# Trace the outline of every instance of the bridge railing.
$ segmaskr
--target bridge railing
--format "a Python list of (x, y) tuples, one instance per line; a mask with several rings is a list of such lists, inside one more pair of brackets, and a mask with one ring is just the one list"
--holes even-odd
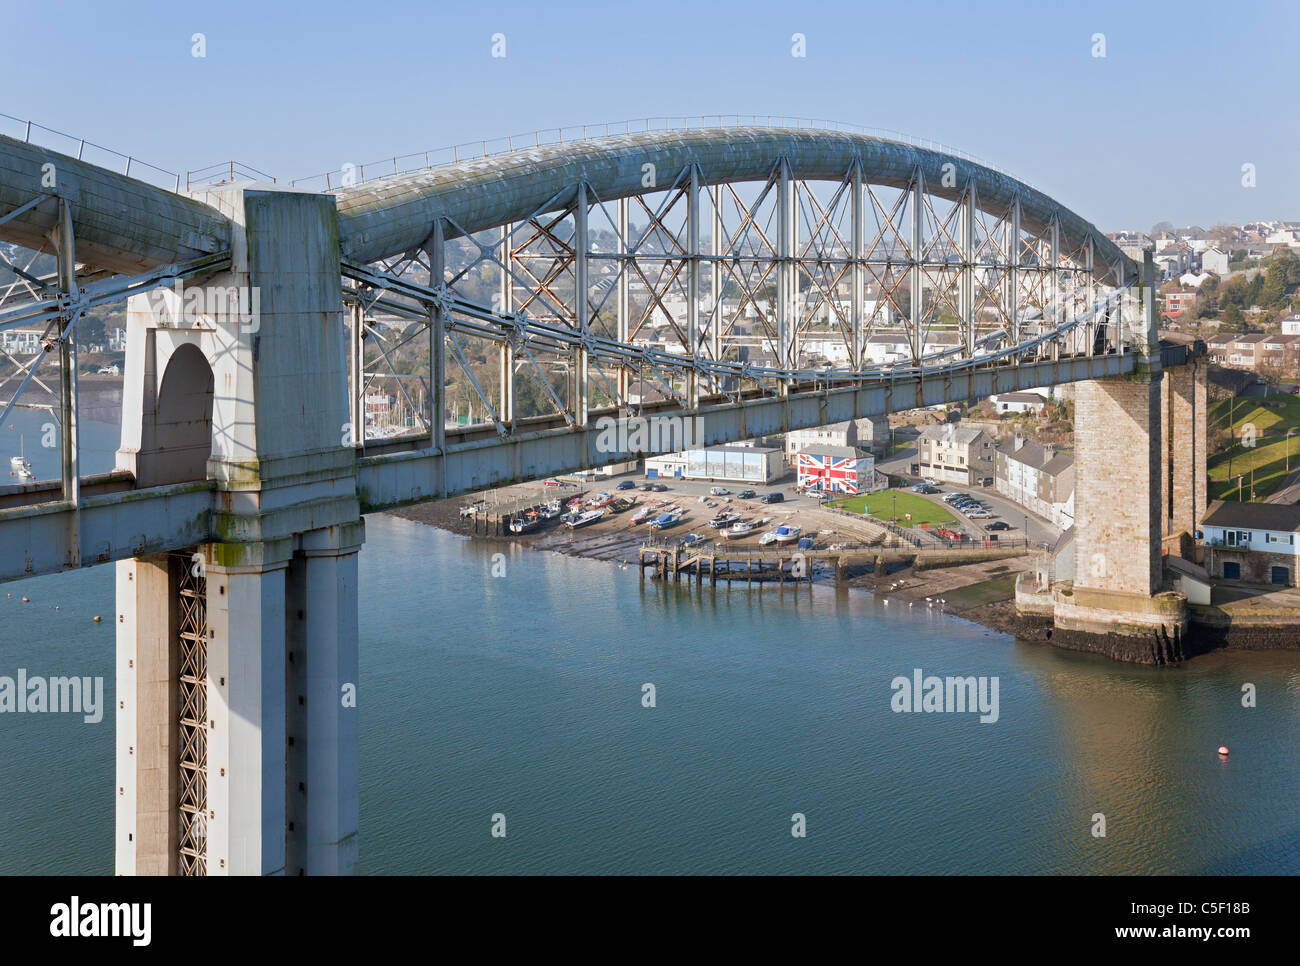
[(1033, 187), (1031, 183), (969, 152), (931, 139), (914, 136), (896, 130), (858, 125), (839, 121), (783, 115), (733, 114), (729, 115), (672, 116), (655, 117), (542, 129), (508, 136), (470, 141), (425, 151), (396, 156), (362, 164), (346, 163), (340, 169), (290, 181), (291, 186), (328, 191), (386, 177), (429, 169), (447, 164), (476, 160), (519, 150), (570, 143), (614, 135), (711, 129), (754, 128), (845, 133), (874, 137), (935, 151), (977, 164)]
[[(514, 135), (470, 141), (361, 164), (345, 163), (340, 169), (290, 181), (290, 186), (329, 191), (393, 175), (410, 173), (456, 162), (481, 159), (518, 150), (569, 143), (621, 134), (737, 128), (756, 128), (844, 133), (869, 136), (926, 149), (975, 163), (1039, 190), (1031, 183), (971, 153), (945, 143), (895, 130), (824, 119), (768, 114), (651, 117), (541, 129)], [(188, 173), (184, 176), (76, 136), (31, 121), (0, 113), (0, 134), (43, 147), (178, 193), (195, 185), (220, 180), (220, 174), (233, 164), (232, 181), (238, 173), (253, 180), (277, 180), (250, 166), (235, 161)]]
[(179, 193), (182, 181), (181, 175), (72, 135), (42, 125), (5, 114), (0, 114), (0, 134), (34, 145), (47, 148), (96, 166), (115, 171), (161, 188)]

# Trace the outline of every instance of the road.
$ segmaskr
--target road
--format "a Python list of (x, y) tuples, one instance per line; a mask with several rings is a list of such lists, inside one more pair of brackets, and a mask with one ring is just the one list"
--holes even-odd
[[(950, 483), (939, 483), (940, 493), (926, 496), (942, 505), (942, 496), (949, 492), (963, 492), (987, 503), (994, 516), (990, 519), (981, 521), (969, 521), (955, 513), (971, 535), (982, 538), (984, 534), (983, 524), (1000, 519), (1011, 525), (1012, 529), (1004, 532), (1006, 538), (1019, 539), (1025, 536), (1026, 524), (1028, 528), (1028, 540), (1032, 543), (1054, 545), (1063, 532), (1049, 521), (1029, 511), (1014, 501), (996, 492), (993, 488)], [(916, 446), (910, 446), (891, 459), (878, 462), (877, 469), (892, 475), (902, 475), (914, 482), (917, 478), (911, 474), (911, 465), (918, 459)]]

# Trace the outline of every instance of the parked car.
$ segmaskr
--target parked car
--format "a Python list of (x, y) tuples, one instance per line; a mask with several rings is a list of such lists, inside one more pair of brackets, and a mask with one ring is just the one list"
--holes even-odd
[(628, 490), (636, 488), (636, 483), (631, 480), (624, 480), (619, 483), (616, 488), (618, 490)]
[(650, 489), (655, 492), (666, 492), (669, 488), (664, 484), (660, 483), (656, 483), (651, 485)]
[(939, 482), (936, 478), (930, 477), (924, 477), (922, 480), (923, 483), (931, 486), (935, 486), (939, 484)]
[(648, 482), (641, 484), (640, 489), (647, 492), (654, 490), (655, 484), (653, 483)]
[(741, 490), (737, 495), (737, 499), (753, 499), (757, 496), (756, 491), (749, 489)]
[(954, 503), (960, 500), (969, 499), (968, 495), (964, 493), (951, 492), (942, 496), (943, 502)]
[(928, 484), (924, 484), (915, 488), (916, 492), (923, 494), (933, 494), (941, 492), (939, 488), (936, 486)]
[(1010, 525), (1003, 521), (995, 521), (985, 525), (984, 528), (987, 531), (1003, 531), (1011, 529)]
[(543, 481), (543, 485), (550, 486), (559, 487), (563, 485), (559, 479), (555, 478), (549, 478)]
[(771, 504), (783, 502), (784, 498), (783, 494), (779, 492), (773, 492), (766, 494), (761, 498), (761, 502), (765, 504)]
[(709, 493), (714, 496), (724, 496), (729, 495), (731, 491), (725, 487), (721, 486), (712, 486)]

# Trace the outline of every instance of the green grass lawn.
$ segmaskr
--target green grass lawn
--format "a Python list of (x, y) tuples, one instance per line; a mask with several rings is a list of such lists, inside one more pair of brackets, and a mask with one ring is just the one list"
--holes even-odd
[[(1276, 490), (1287, 476), (1287, 465), (1293, 471), (1300, 467), (1300, 398), (1286, 394), (1259, 398), (1242, 398), (1220, 401), (1209, 408), (1208, 423), (1211, 439), (1230, 427), (1233, 441), (1229, 446), (1211, 452), (1208, 462), (1208, 495), (1210, 499), (1261, 500)], [(1288, 430), (1296, 431), (1289, 440), (1285, 437)], [(1245, 474), (1239, 486), (1237, 478)]]
[(1008, 574), (946, 592), (942, 595), (949, 604), (963, 609), (997, 601), (1007, 600), (1015, 596), (1015, 588), (1016, 574)]
[[(862, 514), (869, 508), (869, 514), (879, 519), (889, 520), (892, 513), (897, 513), (897, 522), (902, 526), (930, 525), (956, 523), (955, 518), (941, 505), (907, 490), (892, 489), (866, 495), (862, 495), (834, 502), (833, 505), (852, 512)], [(906, 514), (911, 514), (911, 520), (906, 519)]]

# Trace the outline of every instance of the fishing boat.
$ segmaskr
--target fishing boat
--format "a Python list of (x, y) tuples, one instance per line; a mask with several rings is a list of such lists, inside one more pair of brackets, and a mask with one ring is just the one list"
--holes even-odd
[(584, 506), (586, 501), (583, 497), (580, 496), (569, 499), (565, 505), (572, 510)]
[(636, 511), (630, 518), (631, 523), (636, 525), (646, 521), (654, 515), (659, 508), (654, 506), (647, 505)]
[(730, 511), (723, 511), (708, 521), (708, 525), (716, 529), (720, 529), (731, 526), (740, 520), (740, 514)]
[(756, 520), (743, 520), (738, 522), (723, 532), (723, 536), (728, 539), (734, 539), (746, 537), (751, 534), (760, 526), (760, 522)]
[(664, 513), (651, 522), (650, 526), (654, 529), (665, 529), (674, 526), (681, 521), (683, 515), (681, 510), (677, 509), (672, 510)]
[(597, 494), (588, 500), (586, 505), (592, 508), (602, 508), (611, 504), (614, 499), (614, 495), (608, 492), (602, 492)]
[(20, 433), (20, 455), (11, 457), (11, 466), (18, 470), (30, 469), (30, 462), (25, 458), (24, 443), (24, 438)]
[(777, 534), (775, 530), (764, 533), (760, 538), (759, 541), (760, 546), (767, 546), (775, 543)]
[(615, 499), (609, 504), (609, 508), (612, 513), (620, 513), (625, 512), (630, 509), (635, 505), (635, 500), (620, 497)]
[(522, 534), (530, 532), (536, 529), (540, 526), (542, 519), (539, 514), (531, 514), (523, 517), (519, 517), (512, 520), (509, 526), (510, 532), (518, 534)]
[(563, 510), (559, 499), (543, 505), (537, 512), (540, 518), (546, 520), (553, 519), (561, 515)]
[(778, 544), (787, 544), (797, 541), (802, 533), (801, 527), (794, 525), (786, 525), (782, 524), (773, 532), (774, 536), (774, 542)]
[(603, 509), (591, 509), (577, 514), (577, 515), (566, 518), (564, 522), (572, 529), (574, 529), (591, 524), (602, 518), (605, 514)]

